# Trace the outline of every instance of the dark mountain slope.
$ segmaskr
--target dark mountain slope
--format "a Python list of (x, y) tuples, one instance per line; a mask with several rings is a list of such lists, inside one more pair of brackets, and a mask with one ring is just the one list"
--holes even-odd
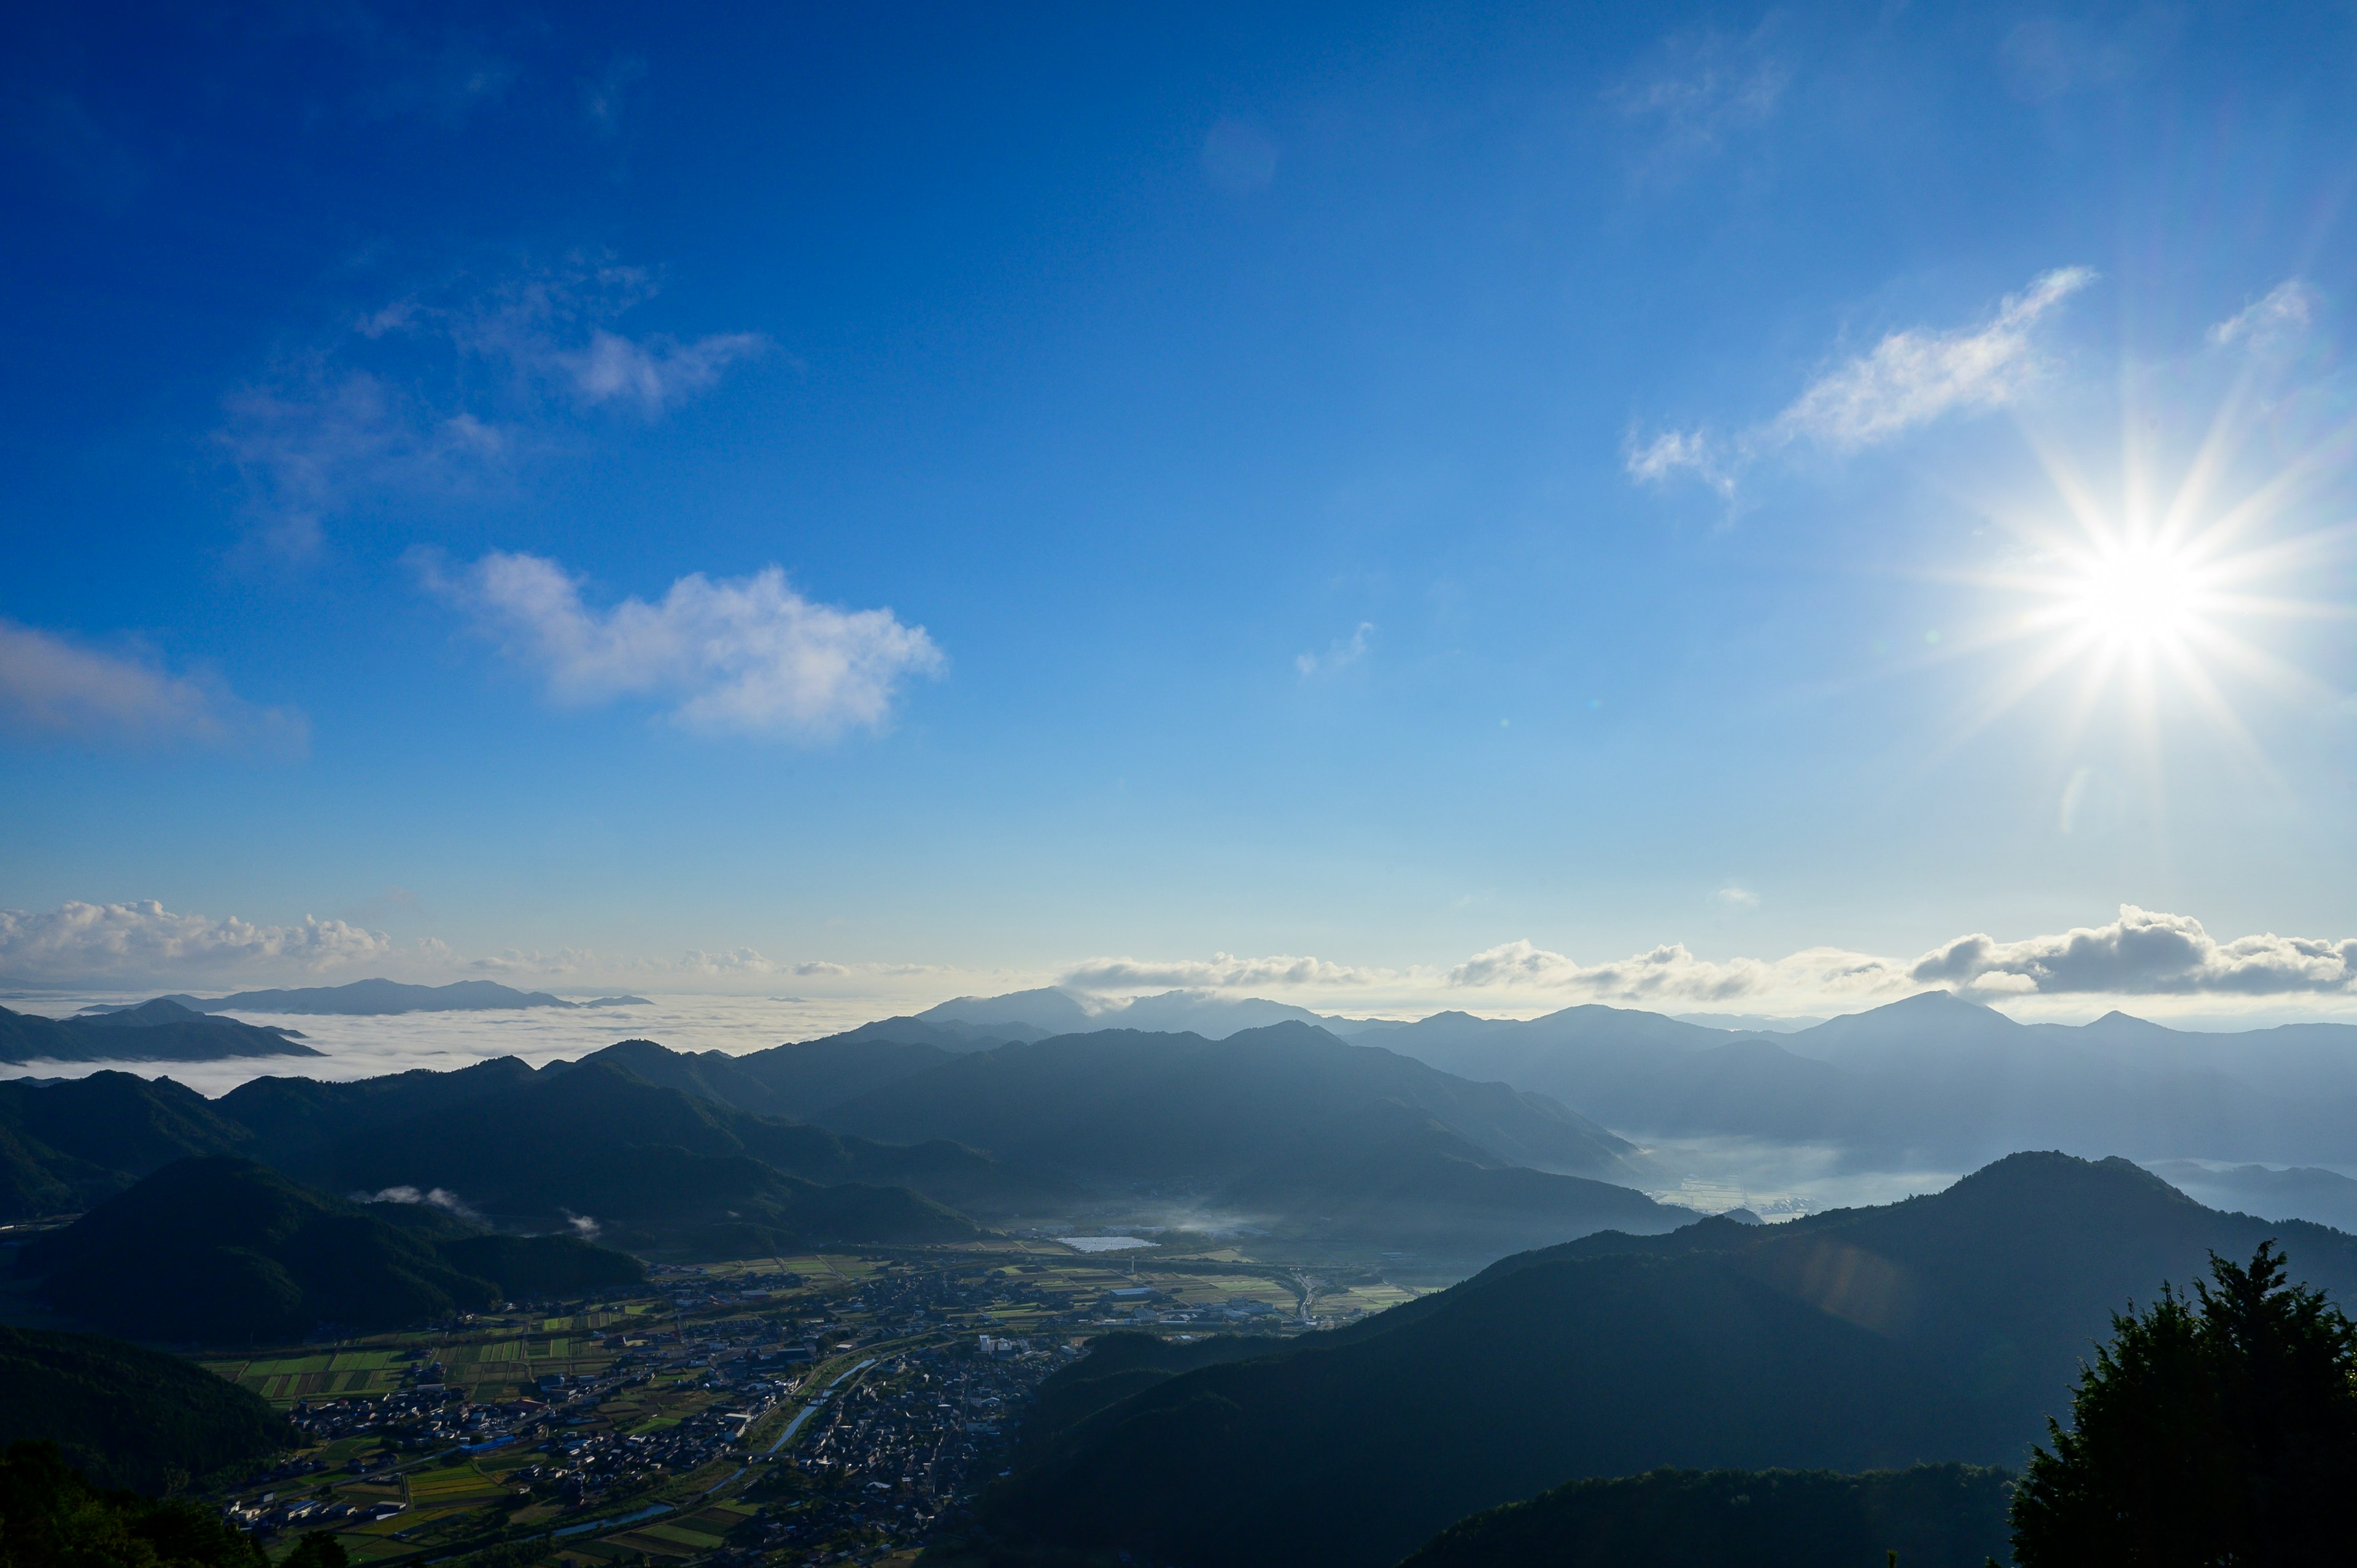
[(317, 1057), (322, 1053), (295, 1041), (290, 1031), (259, 1026), (231, 1019), (209, 1017), (167, 999), (156, 999), (133, 1009), (58, 1020), (0, 1009), (0, 1061), (204, 1061), (265, 1057)]
[(1662, 1204), (1625, 1187), (1509, 1165), (1472, 1144), (1436, 1118), (1393, 1100), (1383, 1099), (1342, 1112), (1288, 1139), (1277, 1154), (1232, 1182), (1219, 1196), (1220, 1205), (1265, 1215), (1316, 1215), (1320, 1231), (1379, 1238), (1447, 1257), (1485, 1257), (1608, 1229), (1634, 1232), (1667, 1231), (1692, 1221), (1692, 1211)]
[(1080, 1547), (1146, 1550), (1164, 1563), (1376, 1566), (1461, 1516), (1577, 1477), (1635, 1474), (1661, 1466), (1877, 1468), (1943, 1459), (2018, 1464), (2050, 1411), (2064, 1410), (2077, 1359), (2107, 1330), (2109, 1313), (2202, 1274), (2210, 1250), (2245, 1256), (2264, 1235), (2282, 1235), (2296, 1274), (2345, 1295), (2357, 1288), (2357, 1240), (2316, 1227), (2278, 1227), (2202, 1208), (2127, 1164), (2023, 1155), (1999, 1163), (1938, 1196), (1763, 1228), (1707, 1220), (1664, 1237), (1598, 1236), (1504, 1262), (1449, 1291), (1263, 1358), (1176, 1376), (1105, 1408), (1058, 1438), (1051, 1453), (991, 1499), (991, 1516), (1013, 1537)]
[(168, 1079), (146, 1079), (124, 1072), (101, 1071), (80, 1079), (41, 1086), (0, 1081), (0, 1220), (84, 1209), (164, 1165), (192, 1155), (246, 1151), (254, 1142), (248, 1129), (219, 1114), (212, 1102)]
[(57, 1443), (67, 1460), (100, 1486), (161, 1492), (176, 1483), (199, 1480), (230, 1467), (251, 1466), (294, 1444), (296, 1435), (284, 1419), (258, 1396), (177, 1357), (94, 1336), (0, 1327), (0, 1444), (36, 1440)]
[(626, 1284), (644, 1276), (635, 1260), (568, 1236), (490, 1238), (457, 1233), (448, 1219), (400, 1214), (401, 1223), (295, 1183), (265, 1166), (230, 1155), (207, 1155), (168, 1165), (26, 1250), (22, 1266), (41, 1277), (40, 1296), (58, 1309), (111, 1332), (149, 1339), (226, 1343), (304, 1335), (323, 1321), (363, 1330), (394, 1326), (533, 1293), (561, 1278), (572, 1288)]
[(59, 1311), (113, 1333), (147, 1339), (218, 1343), (299, 1337), (325, 1320), (370, 1330), (493, 1305), (498, 1287), (446, 1263), (431, 1240), (290, 1182), (265, 1167), (231, 1156), (213, 1155), (170, 1165), (26, 1250), (24, 1266), (43, 1276), (39, 1294)]
[(1580, 1475), (1629, 1473), (1671, 1464), (1764, 1467), (1786, 1463), (1853, 1469), (1906, 1464), (1940, 1447), (1943, 1412), (1924, 1406), (1904, 1356), (1876, 1336), (1707, 1260), (1620, 1257), (1523, 1270), (1417, 1325), (1341, 1347), (1305, 1348), (1174, 1377), (1100, 1412), (1067, 1434), (1057, 1453), (991, 1498), (991, 1520), (1017, 1536), (1078, 1548), (1125, 1548), (1177, 1564), (1378, 1564), (1393, 1561), (1450, 1520)]
[(517, 1058), (502, 1057), (448, 1072), (418, 1069), (361, 1080), (331, 1082), (301, 1078), (265, 1078), (250, 1080), (212, 1102), (221, 1116), (251, 1131), (260, 1148), (270, 1150), (274, 1160), (287, 1161), (310, 1145), (346, 1138), (358, 1131), (450, 1112), (533, 1080), (533, 1069)]
[(1946, 1465), (1853, 1475), (1814, 1471), (1663, 1470), (1623, 1478), (1580, 1481), (1460, 1520), (1410, 1555), (1400, 1568), (1622, 1568), (1634, 1563), (1728, 1563), (1749, 1568), (1883, 1568), (1889, 1550), (1909, 1568), (1980, 1568), (1985, 1561), (2008, 1559), (2009, 1477), (2000, 1469)]
[(737, 1058), (742, 1073), (760, 1086), (776, 1108), (773, 1113), (805, 1121), (823, 1121), (830, 1109), (869, 1092), (910, 1079), (971, 1051), (994, 1048), (1004, 1041), (943, 1042), (934, 1037), (946, 1032), (927, 1026), (916, 1025), (906, 1039), (883, 1032), (900, 1021), (888, 1021), (839, 1036), (773, 1047)]
[[(376, 1191), (398, 1186), (449, 1188), (485, 1212), (511, 1220), (559, 1226), (576, 1216), (592, 1217), (629, 1246), (723, 1255), (766, 1252), (823, 1241), (924, 1242), (972, 1237), (978, 1229), (960, 1213), (900, 1186), (843, 1179), (869, 1167), (899, 1164), (989, 1186), (996, 1167), (967, 1150), (895, 1151), (849, 1144), (821, 1129), (777, 1122), (644, 1082), (614, 1061), (594, 1061), (522, 1079), (459, 1103), (313, 1143), (288, 1163), (296, 1172), (341, 1190)], [(786, 1173), (793, 1165), (826, 1173), (824, 1184)]]
[(1645, 1168), (1635, 1147), (1551, 1101), (1496, 1085), (1460, 1080), (1383, 1047), (1351, 1046), (1309, 1026), (1288, 1023), (1209, 1041), (1199, 1036), (1110, 1030), (1015, 1045), (958, 1058), (833, 1108), (822, 1118), (832, 1127), (896, 1142), (942, 1136), (991, 1152), (1012, 1163), (1091, 1178), (1178, 1183), (1216, 1189), (1260, 1164), (1300, 1129), (1378, 1100), (1391, 1099), (1429, 1114), (1501, 1161), (1580, 1175), (1633, 1179)]

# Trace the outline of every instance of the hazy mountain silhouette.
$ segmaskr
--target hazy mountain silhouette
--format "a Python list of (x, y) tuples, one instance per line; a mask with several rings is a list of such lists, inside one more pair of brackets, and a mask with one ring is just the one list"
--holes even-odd
[(1732, 1136), (1839, 1145), (1869, 1164), (1964, 1165), (2025, 1145), (2094, 1154), (2113, 1149), (2227, 1160), (2357, 1162), (2357, 1026), (2317, 1023), (2223, 1035), (2175, 1030), (2115, 1012), (2084, 1026), (2018, 1024), (1992, 1010), (1935, 992), (1786, 1034), (1738, 1036), (1641, 1012), (1584, 1005), (1528, 1021), (1482, 1019), (1447, 1012), (1377, 1036), (1385, 1046), (1462, 1076), (1492, 1078), (1557, 1099), (1633, 1136)]
[(1060, 1036), (963, 1056), (827, 1109), (820, 1117), (829, 1126), (893, 1142), (947, 1137), (1024, 1166), (1078, 1177), (1174, 1184), (1208, 1195), (1277, 1155), (1305, 1130), (1375, 1101), (1388, 1099), (1429, 1114), (1498, 1162), (1606, 1179), (1637, 1180), (1651, 1173), (1636, 1147), (1553, 1101), (1498, 1084), (1466, 1081), (1382, 1047), (1350, 1045), (1314, 1026), (1288, 1022), (1211, 1041), (1200, 1036), (1113, 1030)]
[(59, 1061), (207, 1061), (264, 1057), (317, 1057), (322, 1053), (298, 1043), (296, 1032), (209, 1016), (167, 998), (157, 998), (135, 1007), (59, 1020), (0, 1009), (0, 1062)]
[(1391, 1020), (1355, 1020), (1318, 1014), (1306, 1008), (1259, 998), (1237, 998), (1202, 990), (1178, 990), (1132, 998), (1096, 1001), (1092, 1006), (1060, 988), (1043, 988), (992, 997), (959, 997), (916, 1015), (919, 1021), (991, 1027), (1027, 1026), (1039, 1031), (1032, 1037), (1116, 1028), (1146, 1032), (1193, 1033), (1211, 1040), (1283, 1022), (1298, 1022), (1324, 1027), (1340, 1037), (1398, 1026)]
[[(2064, 1410), (2078, 1360), (2107, 1330), (2110, 1313), (2204, 1273), (2210, 1251), (2242, 1256), (2270, 1234), (2284, 1239), (2296, 1274), (2344, 1295), (2357, 1286), (2357, 1239), (2309, 1224), (2276, 1225), (2206, 1209), (2126, 1162), (2029, 1154), (2000, 1161), (1939, 1195), (1761, 1228), (1708, 1219), (1652, 1239), (1606, 1234), (1504, 1260), (1470, 1281), (1341, 1330), (1166, 1379), (1031, 1441), (1039, 1459), (989, 1499), (993, 1525), (1016, 1538), (1075, 1548), (1141, 1551), (1160, 1561), (1369, 1567), (1395, 1560), (1453, 1520), (1577, 1478), (1683, 1467), (1882, 1469), (1942, 1459), (2018, 1465), (2047, 1412)], [(1087, 1376), (1085, 1359), (1058, 1380)]]
[(201, 1012), (245, 1011), (260, 1013), (372, 1015), (418, 1012), (500, 1010), (540, 1007), (570, 1008), (649, 1004), (638, 997), (609, 997), (578, 1004), (541, 992), (523, 992), (489, 981), (465, 981), (428, 987), (372, 977), (335, 986), (248, 991), (210, 1000), (177, 994), (167, 999)]

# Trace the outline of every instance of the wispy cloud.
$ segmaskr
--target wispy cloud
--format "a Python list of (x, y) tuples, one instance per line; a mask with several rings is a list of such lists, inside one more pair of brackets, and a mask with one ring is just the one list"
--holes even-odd
[(632, 597), (602, 610), (584, 603), (581, 581), (553, 561), (529, 554), (492, 553), (453, 575), (427, 562), (428, 585), (469, 614), (511, 659), (542, 676), (551, 700), (572, 705), (643, 695), (671, 702), (673, 720), (689, 730), (800, 740), (827, 740), (850, 728), (882, 729), (907, 679), (939, 674), (947, 661), (923, 628), (904, 624), (888, 609), (849, 610), (812, 602), (794, 589), (778, 566), (745, 578), (713, 580), (698, 573), (679, 578), (656, 603)]
[(1710, 29), (1682, 33), (1664, 38), (1653, 60), (1608, 91), (1605, 102), (1629, 119), (1652, 127), (1658, 138), (1655, 156), (1715, 149), (1731, 135), (1761, 125), (1773, 114), (1791, 83), (1792, 69), (1770, 47), (1771, 25), (1767, 24), (1742, 37)]
[(289, 709), (258, 707), (242, 700), (211, 677), (168, 671), (143, 660), (94, 650), (43, 630), (0, 619), (0, 725), (19, 734), (151, 744), (190, 743), (215, 746), (249, 745), (281, 752), (301, 752), (307, 741), (307, 725), (300, 714)]
[(646, 270), (583, 259), (560, 268), (522, 272), (489, 287), (460, 285), (392, 299), (353, 318), (328, 339), (286, 356), (267, 375), (228, 394), (217, 439), (242, 477), (266, 541), (294, 553), (316, 546), (329, 518), (373, 498), (461, 495), (506, 478), (522, 460), (565, 446), (566, 419), (605, 407), (652, 420), (717, 382), (729, 367), (763, 353), (768, 341), (758, 333), (721, 332), (683, 339), (662, 332), (630, 336), (619, 329), (621, 318), (656, 295), (657, 283)]
[(1375, 628), (1372, 622), (1360, 622), (1348, 638), (1335, 639), (1323, 655), (1308, 651), (1296, 656), (1295, 664), (1297, 672), (1305, 679), (1322, 673), (1329, 673), (1355, 663), (1364, 658), (1370, 650)]
[(2006, 296), (1986, 320), (1945, 332), (1911, 328), (1885, 335), (1868, 352), (1844, 360), (1822, 374), (1777, 416), (1721, 439), (1704, 429), (1665, 432), (1642, 440), (1632, 430), (1625, 446), (1624, 467), (1640, 482), (1658, 483), (1687, 471), (1725, 493), (1731, 493), (1738, 472), (1768, 453), (1800, 441), (1841, 453), (1882, 444), (1953, 413), (1988, 411), (2013, 403), (2051, 370), (2042, 350), (2038, 330), (2060, 303), (2095, 282), (2096, 274), (2085, 267), (2067, 267), (2043, 274), (2020, 294)]
[(2278, 284), (2265, 296), (2208, 329), (2207, 339), (2216, 347), (2243, 346), (2263, 352), (2303, 338), (2313, 323), (2321, 303), (2316, 289), (2296, 277)]
[(576, 392), (583, 402), (593, 404), (615, 402), (633, 403), (650, 418), (661, 413), (667, 404), (712, 385), (728, 365), (760, 352), (765, 341), (759, 335), (745, 333), (716, 334), (685, 344), (662, 336), (637, 341), (599, 328), (584, 350), (555, 355), (553, 361), (570, 373)]

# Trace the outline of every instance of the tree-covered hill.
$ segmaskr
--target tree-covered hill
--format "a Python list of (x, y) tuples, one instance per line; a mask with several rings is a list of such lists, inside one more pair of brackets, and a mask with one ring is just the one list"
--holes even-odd
[(72, 1468), (56, 1448), (42, 1443), (12, 1444), (0, 1456), (0, 1560), (12, 1568), (268, 1568), (269, 1560), (257, 1542), (199, 1505), (178, 1499), (156, 1501), (133, 1492), (102, 1490)]
[(81, 1211), (169, 1162), (200, 1154), (245, 1151), (256, 1143), (250, 1130), (221, 1113), (215, 1103), (168, 1079), (148, 1079), (112, 1069), (48, 1086), (0, 1081), (0, 1221)]
[(1662, 1470), (1628, 1477), (1582, 1480), (1459, 1520), (1411, 1554), (1399, 1568), (1626, 1568), (1631, 1564), (1727, 1563), (1749, 1568), (1884, 1568), (1890, 1551), (1906, 1568), (1980, 1568), (1986, 1560), (2007, 1561), (2009, 1477), (2002, 1469), (1950, 1464), (1855, 1474), (1813, 1471)]
[(1710, 1220), (1664, 1237), (1599, 1236), (1507, 1260), (1450, 1291), (1267, 1355), (1158, 1380), (1076, 1422), (990, 1499), (989, 1520), (1009, 1538), (1072, 1548), (1139, 1550), (1167, 1563), (1370, 1567), (1394, 1560), (1453, 1520), (1575, 1479), (1678, 1467), (1874, 1469), (1946, 1460), (2017, 1466), (2067, 1396), (2076, 1362), (2120, 1308), (2203, 1271), (2209, 1250), (2244, 1254), (2266, 1234), (2284, 1234), (2295, 1273), (2343, 1294), (2357, 1288), (2357, 1240), (2314, 1227), (2279, 1227), (2201, 1208), (2127, 1163), (2024, 1155), (1999, 1163), (1937, 1196), (1761, 1229)]
[(174, 1342), (235, 1343), (300, 1337), (327, 1323), (362, 1332), (490, 1305), (510, 1294), (528, 1294), (547, 1277), (565, 1278), (573, 1288), (630, 1283), (644, 1274), (634, 1259), (564, 1236), (498, 1239), (492, 1245), (388, 1221), (361, 1207), (305, 1187), (254, 1162), (230, 1155), (204, 1155), (168, 1165), (26, 1249), (20, 1266), (40, 1277), (39, 1294), (53, 1307), (81, 1322), (126, 1337)]
[(274, 1157), (300, 1175), (339, 1190), (375, 1191), (396, 1186), (448, 1188), (500, 1220), (559, 1226), (575, 1215), (591, 1217), (626, 1245), (709, 1257), (843, 1242), (921, 1242), (964, 1239), (980, 1233), (971, 1219), (911, 1188), (918, 1179), (941, 1191), (1009, 1203), (1041, 1185), (954, 1146), (893, 1150), (748, 1112), (648, 1083), (612, 1060), (594, 1060), (494, 1085), (477, 1096), (307, 1142)]
[(168, 999), (158, 998), (137, 1007), (59, 1020), (0, 1008), (0, 1062), (59, 1061), (205, 1061), (263, 1057), (318, 1057), (321, 1053), (291, 1038), (293, 1032), (199, 1013)]
[(264, 1460), (296, 1440), (285, 1420), (256, 1395), (177, 1357), (98, 1336), (0, 1327), (0, 1444), (39, 1440), (56, 1444), (67, 1460), (98, 1485), (159, 1492)]

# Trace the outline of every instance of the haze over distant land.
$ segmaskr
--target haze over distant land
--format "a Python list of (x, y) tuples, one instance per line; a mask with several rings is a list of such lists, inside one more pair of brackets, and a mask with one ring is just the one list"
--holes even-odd
[(168, 999), (201, 1013), (234, 1012), (371, 1015), (423, 1012), (477, 1011), (537, 1007), (573, 1008), (649, 1004), (643, 997), (610, 996), (573, 1003), (542, 992), (521, 992), (500, 983), (483, 981), (460, 981), (438, 986), (409, 984), (379, 978), (356, 981), (335, 986), (249, 991), (207, 1000), (178, 993)]

